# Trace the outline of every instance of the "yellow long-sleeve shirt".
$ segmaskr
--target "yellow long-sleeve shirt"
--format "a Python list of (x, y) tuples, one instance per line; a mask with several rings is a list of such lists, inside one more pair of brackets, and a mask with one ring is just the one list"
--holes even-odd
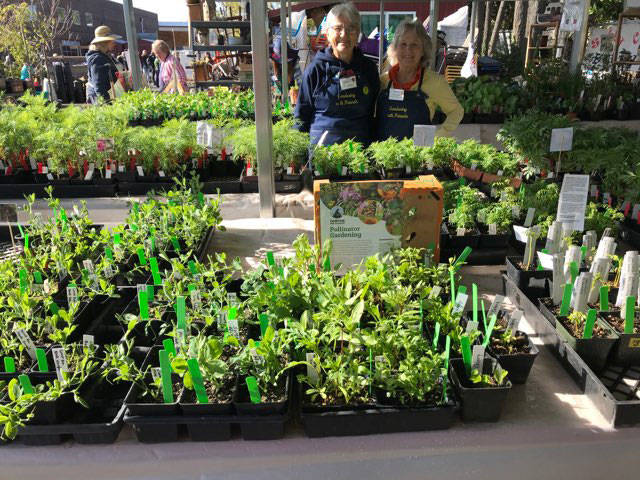
[[(428, 97), (426, 101), (430, 111), (432, 121), (438, 105), (446, 116), (446, 120), (437, 128), (436, 135), (441, 136), (449, 136), (457, 127), (464, 115), (464, 110), (458, 101), (446, 80), (443, 76), (429, 70), (425, 70), (422, 83), (422, 90)], [(383, 73), (380, 78), (381, 95), (383, 94), (390, 82), (388, 73)], [(419, 81), (408, 90), (413, 91), (418, 91)]]

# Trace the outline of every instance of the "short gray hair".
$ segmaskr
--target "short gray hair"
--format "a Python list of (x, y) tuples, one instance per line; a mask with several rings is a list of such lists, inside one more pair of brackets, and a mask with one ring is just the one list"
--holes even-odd
[(353, 3), (349, 2), (335, 5), (329, 12), (327, 15), (326, 30), (332, 26), (335, 19), (340, 18), (346, 19), (352, 26), (357, 27), (359, 33), (361, 29), (361, 18), (359, 12)]
[(407, 18), (401, 21), (398, 25), (395, 31), (392, 43), (389, 45), (387, 53), (393, 64), (397, 63), (397, 59), (395, 53), (401, 38), (405, 34), (410, 31), (415, 32), (422, 44), (423, 54), (420, 62), (422, 67), (428, 67), (430, 62), (432, 46), (432, 43), (430, 38), (422, 24), (417, 20), (412, 20)]
[(152, 51), (156, 50), (164, 53), (170, 56), (171, 52), (169, 45), (164, 41), (165, 40), (158, 39), (152, 43)]

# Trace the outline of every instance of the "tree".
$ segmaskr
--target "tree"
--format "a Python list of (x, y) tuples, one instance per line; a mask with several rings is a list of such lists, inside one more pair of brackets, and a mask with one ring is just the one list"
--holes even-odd
[(605, 24), (611, 21), (617, 21), (619, 16), (623, 9), (623, 2), (620, 0), (591, 0), (589, 11), (589, 22), (593, 25), (600, 25)]
[(33, 0), (29, 3), (6, 0), (0, 0), (0, 23), (3, 27), (0, 31), (0, 50), (11, 53), (18, 69), (25, 63), (34, 66), (36, 70), (43, 72), (45, 68), (45, 59), (53, 53), (59, 40), (68, 36), (73, 22), (73, 12), (67, 0)]

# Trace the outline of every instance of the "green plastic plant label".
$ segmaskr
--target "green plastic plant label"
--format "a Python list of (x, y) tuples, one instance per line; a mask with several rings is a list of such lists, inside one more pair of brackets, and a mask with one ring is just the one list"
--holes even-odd
[(625, 303), (624, 332), (626, 334), (633, 334), (634, 332), (635, 303), (636, 299), (634, 296), (628, 296)]
[(15, 363), (14, 359), (11, 357), (4, 357), (4, 371), (7, 373), (14, 373), (16, 372)]
[(175, 346), (173, 339), (169, 338), (168, 338), (162, 341), (164, 350), (169, 354), (173, 355), (175, 357), (177, 354)]
[(35, 391), (32, 385), (28, 376), (24, 374), (22, 374), (18, 376), (18, 378), (19, 382), (25, 394), (33, 394), (36, 392)]
[(261, 403), (261, 395), (258, 387), (256, 378), (251, 376), (247, 377), (245, 381), (249, 392), (251, 403), (256, 404)]
[(19, 282), (20, 292), (24, 294), (28, 291), (28, 286), (27, 273), (25, 269), (20, 269), (19, 272)]
[(171, 237), (171, 241), (175, 251), (179, 253), (180, 251), (180, 245), (178, 240), (177, 237), (173, 236)]
[(49, 369), (45, 350), (42, 348), (36, 348), (36, 354), (38, 367), (38, 371), (42, 373), (46, 373), (49, 372)]
[(569, 313), (570, 304), (572, 289), (572, 283), (567, 283), (564, 288), (560, 312), (559, 312), (561, 316), (567, 316)]
[(571, 283), (574, 284), (578, 275), (579, 271), (578, 264), (577, 266), (576, 262), (572, 262), (570, 263)]
[(109, 248), (105, 248), (105, 254), (108, 259), (112, 261), (114, 260), (114, 258), (113, 251)]
[(455, 303), (456, 299), (455, 288), (455, 275), (454, 270), (450, 270), (449, 272), (450, 278), (450, 283), (451, 299), (452, 303)]
[(495, 326), (495, 324), (497, 320), (497, 316), (495, 314), (490, 316), (490, 319), (488, 327), (486, 331), (485, 336), (483, 343), (483, 346), (486, 347), (488, 346), (492, 332)]
[(592, 337), (597, 315), (596, 309), (590, 309), (588, 312), (584, 329), (583, 336), (584, 339), (591, 339)]
[(192, 260), (191, 259), (188, 263), (188, 267), (190, 271), (193, 275), (197, 275), (198, 273), (195, 262)]
[(152, 256), (149, 260), (152, 276), (153, 280), (153, 284), (158, 286), (162, 285), (162, 279), (160, 275), (157, 258)]
[(455, 262), (453, 266), (457, 268), (461, 267), (471, 253), (473, 248), (469, 247), (465, 247), (465, 248)]
[(240, 338), (239, 326), (237, 316), (237, 307), (232, 307), (229, 312), (227, 319), (227, 329), (230, 334), (236, 338)]
[(476, 326), (479, 322), (478, 321), (478, 290), (477, 286), (474, 282), (472, 285), (472, 309), (473, 320), (476, 324)]
[(327, 255), (324, 260), (323, 265), (324, 271), (326, 272), (330, 272), (331, 270), (331, 261), (329, 256)]
[(269, 325), (269, 319), (267, 314), (262, 312), (259, 316), (260, 327), (261, 333), (261, 337), (263, 337)]
[(23, 239), (25, 235), (22, 225), (19, 223), (17, 223), (18, 228), (20, 232), (21, 237), (23, 237)]
[(24, 249), (27, 250), (29, 249), (29, 235), (27, 234), (25, 235), (24, 236)]
[(192, 358), (187, 361), (188, 367), (194, 386), (198, 403), (203, 404), (209, 403), (208, 397), (199, 365), (198, 360), (194, 358)]
[(34, 274), (35, 283), (39, 284), (43, 284), (43, 280), (41, 272), (37, 271), (35, 271)]
[(140, 247), (142, 248), (138, 248), (137, 253), (140, 265), (145, 266), (147, 265), (147, 261), (145, 253), (144, 248)]
[(176, 306), (177, 324), (177, 328), (181, 330), (186, 333), (187, 328), (186, 325), (186, 305), (184, 296), (178, 296), (177, 299)]
[(171, 369), (169, 357), (167, 350), (161, 350), (159, 353), (159, 362), (161, 371), (162, 385), (162, 390), (164, 403), (173, 403), (174, 401), (173, 388), (171, 374)]
[(601, 286), (600, 289), (600, 311), (603, 312), (608, 312), (609, 308), (609, 290), (608, 286)]
[(434, 350), (435, 348), (436, 350), (438, 342), (440, 333), (441, 326), (439, 322), (436, 322), (434, 329), (434, 333), (432, 345)]
[(52, 301), (49, 305), (49, 309), (51, 313), (55, 315), (56, 314), (59, 312), (59, 307), (56, 303)]
[(467, 375), (471, 375), (471, 367), (472, 355), (469, 336), (463, 335), (460, 340), (463, 360), (467, 374)]
[(446, 336), (445, 341), (445, 370), (447, 370), (448, 371), (450, 355), (450, 350), (451, 338), (448, 336)]
[(113, 243), (116, 245), (120, 244), (121, 242), (121, 235), (120, 233), (116, 233), (115, 235), (114, 233), (114, 239)]
[(140, 317), (145, 320), (149, 319), (149, 314), (148, 295), (147, 291), (138, 291), (138, 300), (140, 312)]

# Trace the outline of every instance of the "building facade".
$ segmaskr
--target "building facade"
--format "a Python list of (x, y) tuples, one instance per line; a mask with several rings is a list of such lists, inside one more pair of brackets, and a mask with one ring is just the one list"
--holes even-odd
[[(88, 49), (90, 43), (94, 36), (94, 29), (102, 24), (110, 27), (112, 32), (122, 37), (118, 42), (118, 50), (125, 50), (127, 45), (124, 14), (122, 4), (107, 0), (69, 0), (69, 5), (72, 11), (73, 23), (67, 37), (60, 40), (57, 53), (65, 55), (83, 55)], [(139, 50), (149, 49), (152, 42), (157, 38), (158, 28), (158, 14), (135, 8), (134, 12), (138, 37)]]

